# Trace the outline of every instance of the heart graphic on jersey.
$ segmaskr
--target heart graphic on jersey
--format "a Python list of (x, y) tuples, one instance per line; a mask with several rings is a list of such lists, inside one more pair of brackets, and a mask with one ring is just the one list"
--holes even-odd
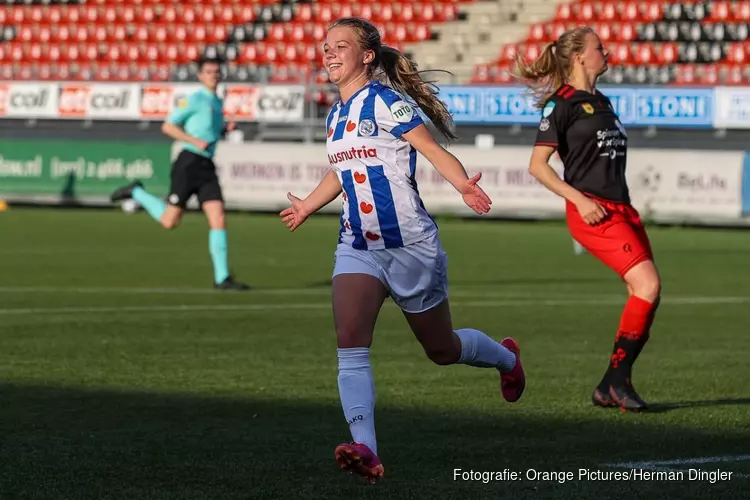
[(350, 132), (356, 129), (356, 124), (350, 121), (347, 124), (346, 129), (349, 133)]
[(366, 238), (372, 241), (376, 241), (380, 239), (380, 236), (371, 232), (367, 231), (365, 234)]
[(346, 221), (344, 225), (345, 225), (346, 229), (349, 230), (351, 229), (350, 225), (348, 221)]
[(333, 128), (330, 128), (328, 131), (328, 132), (327, 136), (330, 137), (332, 136), (334, 132)]
[(361, 202), (360, 204), (360, 208), (363, 213), (368, 214), (372, 212), (374, 207), (372, 205), (365, 202)]
[(361, 184), (365, 182), (366, 178), (366, 176), (365, 175), (358, 172), (355, 172), (353, 176), (356, 182)]
[(343, 200), (346, 201), (347, 201), (348, 198), (346, 193), (344, 191), (343, 196)]

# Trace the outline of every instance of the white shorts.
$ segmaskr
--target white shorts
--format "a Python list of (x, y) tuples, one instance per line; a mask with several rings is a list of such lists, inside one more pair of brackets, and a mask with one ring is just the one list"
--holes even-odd
[(344, 274), (367, 274), (380, 280), (387, 289), (394, 302), (404, 311), (410, 313), (424, 312), (437, 306), (447, 298), (448, 292), (447, 267), (447, 255), (443, 250), (438, 234), (436, 232), (425, 240), (402, 247), (392, 249), (358, 250), (346, 244), (339, 244), (336, 249), (333, 276)]

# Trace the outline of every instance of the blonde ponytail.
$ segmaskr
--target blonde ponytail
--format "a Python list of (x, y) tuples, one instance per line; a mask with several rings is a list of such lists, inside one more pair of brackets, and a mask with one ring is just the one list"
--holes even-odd
[(572, 59), (574, 55), (582, 53), (585, 49), (587, 35), (595, 32), (589, 27), (578, 27), (563, 33), (556, 42), (548, 44), (537, 59), (531, 63), (519, 53), (515, 54), (514, 59), (517, 75), (530, 89), (535, 98), (535, 106), (540, 109), (544, 107), (546, 101), (553, 95), (555, 91), (567, 81), (570, 75)]
[(408, 95), (432, 122), (435, 126), (448, 140), (457, 138), (453, 131), (453, 124), (452, 117), (446, 106), (437, 96), (438, 90), (434, 83), (425, 81), (418, 70), (416, 65), (397, 49), (387, 46), (381, 46), (380, 51), (375, 58), (382, 75), (375, 73), (376, 77), (385, 77), (385, 83), (404, 95)]

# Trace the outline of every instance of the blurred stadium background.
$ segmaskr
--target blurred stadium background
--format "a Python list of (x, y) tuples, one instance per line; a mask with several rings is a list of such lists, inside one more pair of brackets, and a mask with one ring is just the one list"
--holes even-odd
[[(0, 435), (0, 498), (360, 498), (620, 498), (625, 490), (638, 498), (746, 498), (748, 479), (747, 379), (750, 216), (750, 2), (645, 0), (349, 1), (156, 0), (2, 1), (0, 14), (0, 199), (11, 207), (0, 215)], [(453, 219), (468, 214), (456, 196), (424, 162), (417, 176), (428, 209), (438, 216), (451, 264), (451, 294), (456, 323), (519, 337), (530, 376), (528, 393), (519, 405), (498, 404), (495, 378), (480, 370), (431, 367), (392, 304), (382, 312), (373, 353), (378, 393), (378, 426), (387, 477), (380, 489), (361, 493), (355, 481), (337, 475), (331, 457), (334, 444), (349, 438), (337, 396), (328, 282), (338, 217), (318, 217), (290, 237), (272, 213), (285, 205), (287, 190), (304, 196), (326, 170), (324, 112), (337, 97), (320, 67), (320, 42), (330, 21), (351, 15), (369, 18), (382, 28), (385, 41), (415, 58), (422, 69), (450, 70), (435, 74), (462, 137), (451, 148), (470, 171), (482, 170), (495, 216), (525, 221)], [(605, 365), (624, 298), (621, 282), (588, 256), (575, 256), (568, 232), (559, 220), (564, 206), (525, 172), (540, 116), (506, 72), (514, 50), (533, 57), (562, 31), (578, 24), (593, 25), (610, 51), (610, 70), (601, 80), (629, 132), (629, 179), (635, 204), (648, 221), (666, 293), (652, 340), (639, 361), (636, 387), (656, 407), (652, 415), (634, 416), (592, 411), (588, 398)], [(211, 289), (204, 219), (191, 213), (176, 232), (161, 231), (144, 213), (127, 216), (107, 202), (111, 190), (138, 177), (153, 192), (167, 194), (173, 145), (160, 133), (159, 125), (179, 99), (196, 88), (194, 59), (203, 54), (225, 58), (224, 107), (240, 127), (219, 148), (217, 162), (229, 208), (230, 260), (235, 274), (258, 288), (245, 295), (217, 295)], [(687, 467), (733, 471), (733, 481), (708, 482), (523, 480), (515, 483), (453, 481), (453, 470), (629, 470), (634, 467), (687, 472)]]

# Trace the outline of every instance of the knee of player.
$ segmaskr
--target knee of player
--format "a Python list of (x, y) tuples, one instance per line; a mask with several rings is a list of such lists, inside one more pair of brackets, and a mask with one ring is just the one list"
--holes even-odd
[(634, 289), (636, 295), (651, 302), (655, 302), (661, 296), (661, 283), (659, 278), (656, 276), (638, 284), (637, 288)]
[(209, 220), (209, 225), (211, 229), (218, 229), (216, 230), (225, 229), (226, 224), (224, 216), (222, 215), (223, 216), (215, 217)]
[(645, 283), (644, 288), (645, 288), (644, 292), (647, 297), (653, 302), (659, 298), (661, 294), (661, 283), (658, 275)]
[(358, 328), (354, 325), (337, 325), (336, 330), (338, 348), (347, 348), (368, 347), (370, 336), (362, 328)]
[(424, 349), (427, 356), (433, 363), (443, 366), (451, 365), (457, 363), (461, 355), (460, 351), (452, 348), (440, 348), (440, 349), (425, 347)]

